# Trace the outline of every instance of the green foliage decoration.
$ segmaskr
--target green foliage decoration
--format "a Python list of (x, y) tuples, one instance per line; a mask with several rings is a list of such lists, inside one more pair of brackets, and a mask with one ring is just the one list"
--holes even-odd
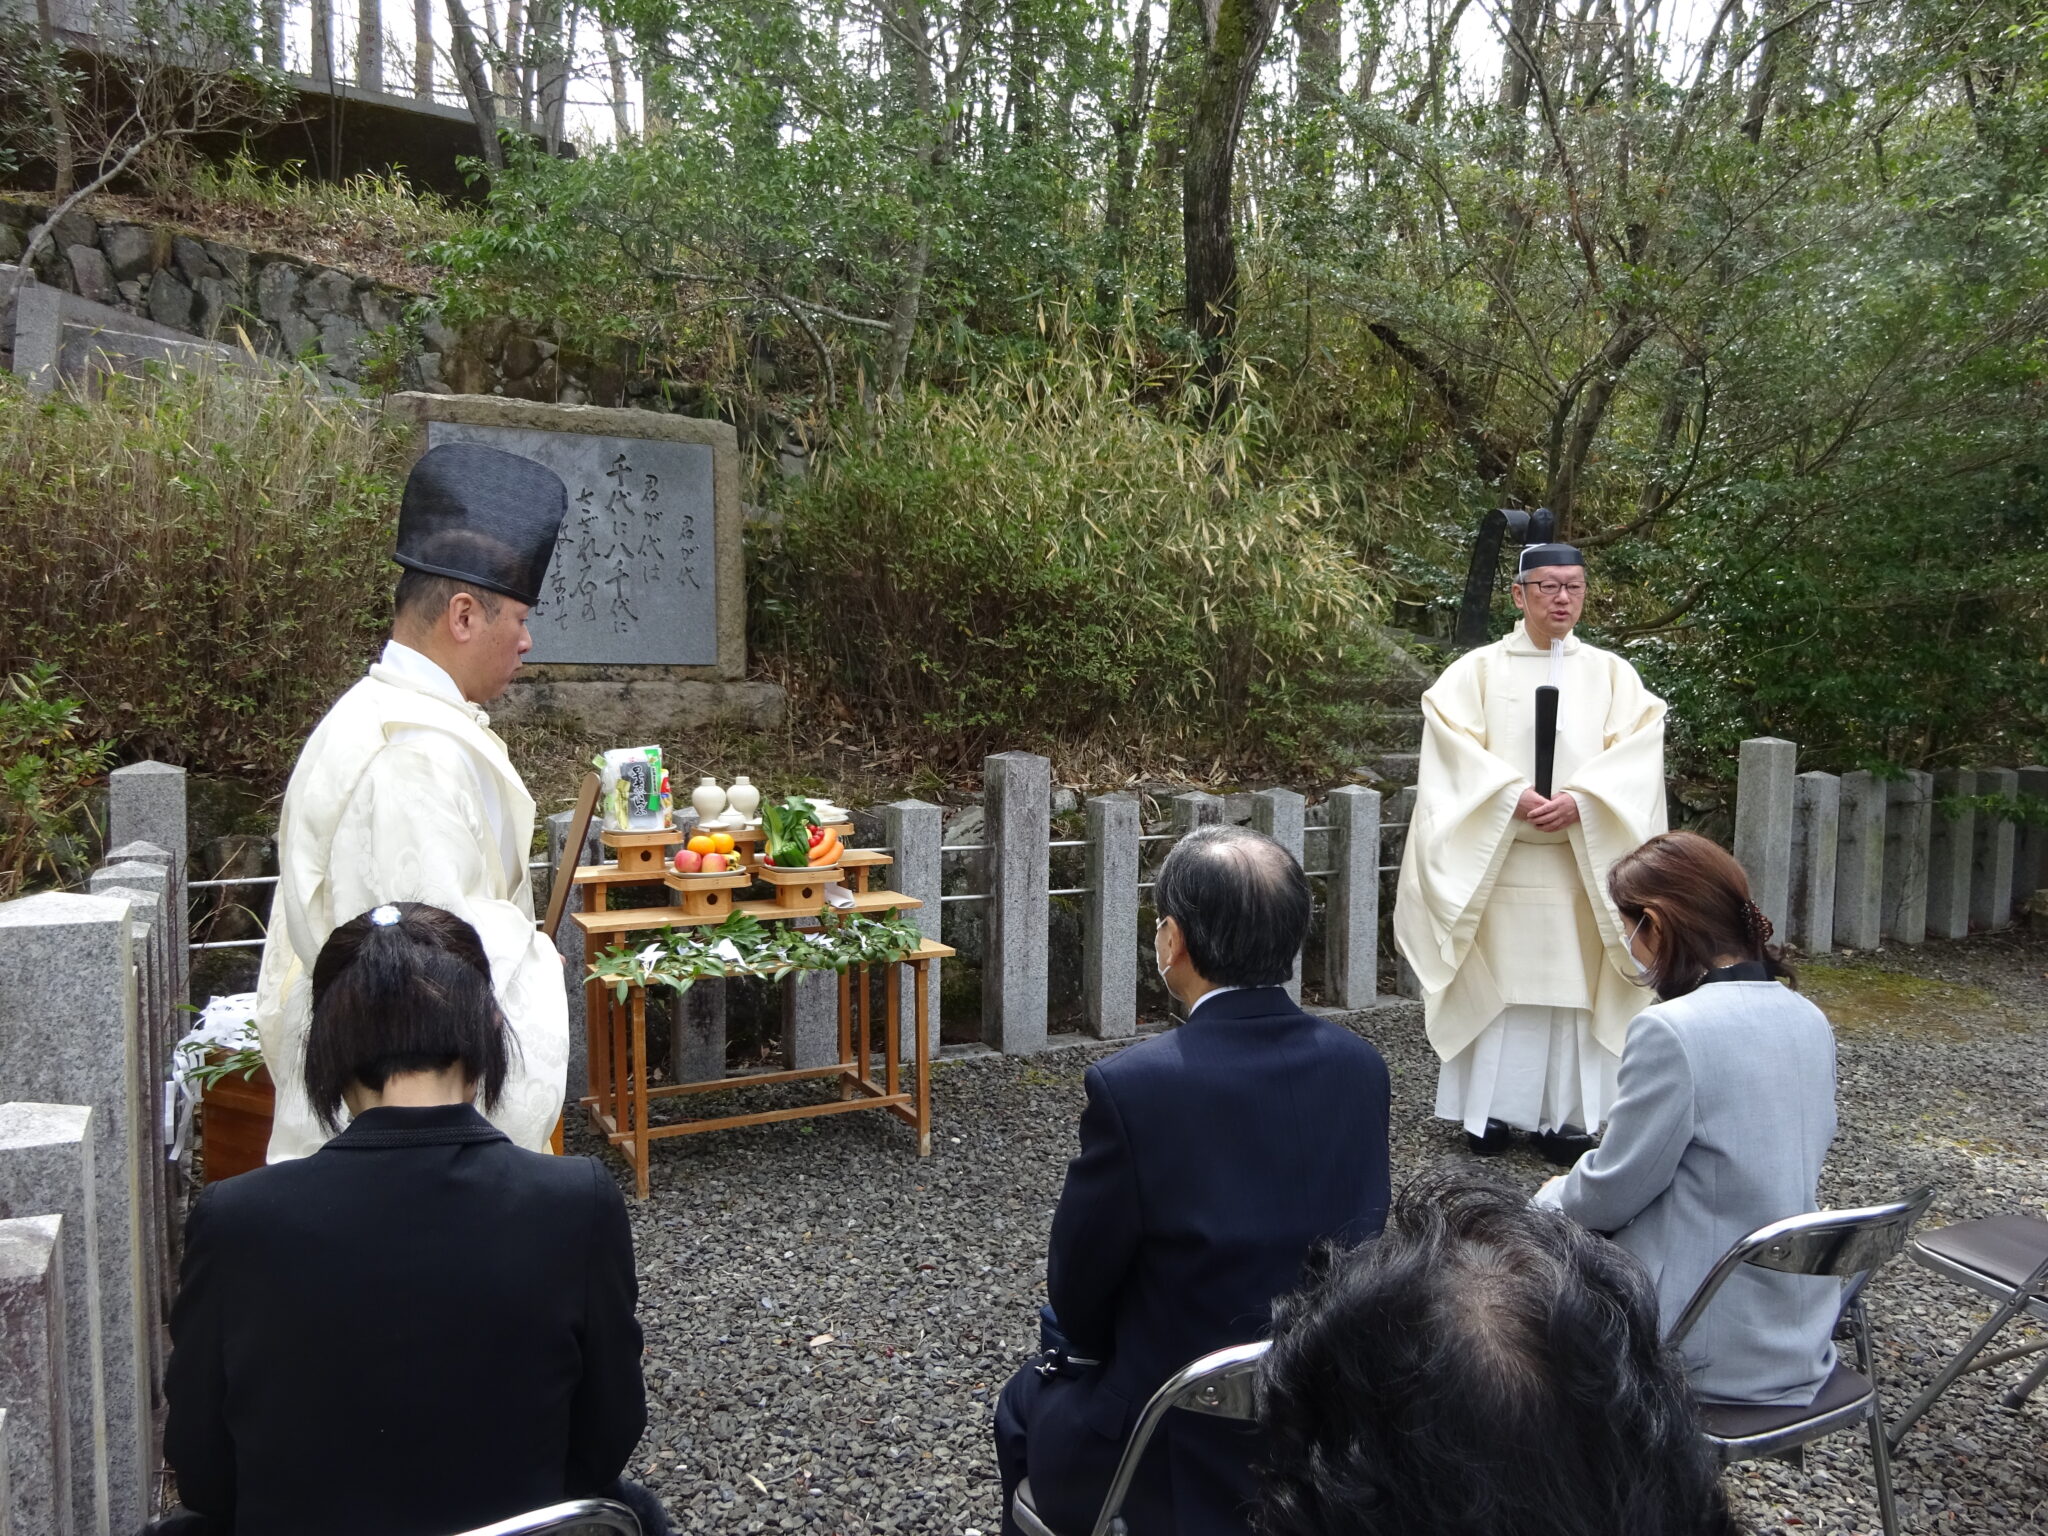
[(659, 929), (643, 943), (619, 942), (596, 957), (587, 974), (624, 1001), (632, 986), (664, 986), (682, 995), (699, 979), (729, 976), (753, 976), (777, 981), (797, 971), (836, 970), (898, 961), (920, 948), (924, 935), (903, 913), (840, 915), (827, 910), (812, 929), (781, 922), (764, 923), (747, 911), (735, 911), (716, 926)]

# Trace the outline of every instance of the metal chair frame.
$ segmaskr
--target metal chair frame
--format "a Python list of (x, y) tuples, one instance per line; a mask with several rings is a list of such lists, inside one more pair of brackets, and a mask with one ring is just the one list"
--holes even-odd
[(1889, 1452), (1863, 1291), (1876, 1271), (1904, 1250), (1912, 1228), (1932, 1201), (1933, 1189), (1924, 1187), (1896, 1201), (1874, 1207), (1810, 1213), (1765, 1226), (1733, 1244), (1704, 1279), (1668, 1333), (1666, 1342), (1675, 1346), (1695, 1327), (1722, 1286), (1744, 1264), (1785, 1274), (1833, 1277), (1845, 1281), (1837, 1334), (1845, 1323), (1856, 1347), (1857, 1371), (1869, 1388), (1854, 1401), (1760, 1434), (1732, 1438), (1701, 1431), (1725, 1464), (1777, 1455), (1861, 1422), (1868, 1421), (1879, 1512), (1886, 1536), (1896, 1536), (1898, 1526)]
[(546, 1536), (550, 1533), (563, 1533), (586, 1527), (610, 1532), (617, 1536), (642, 1536), (642, 1529), (636, 1515), (626, 1506), (610, 1499), (579, 1499), (561, 1503), (462, 1533), (456, 1536)]
[[(1146, 1448), (1168, 1411), (1175, 1408), (1241, 1421), (1252, 1421), (1256, 1416), (1254, 1371), (1271, 1346), (1268, 1339), (1215, 1351), (1192, 1362), (1170, 1377), (1149, 1399), (1123, 1451), (1090, 1536), (1128, 1536), (1128, 1526), (1119, 1514)], [(1030, 1498), (1028, 1477), (1012, 1500), (1011, 1517), (1028, 1536), (1057, 1536), (1039, 1515)]]
[[(1895, 1452), (1908, 1431), (1924, 1416), (1947, 1388), (1962, 1375), (1995, 1368), (2048, 1349), (2048, 1337), (1981, 1359), (1976, 1358), (2008, 1323), (2020, 1316), (2048, 1324), (2048, 1253), (2018, 1286), (2010, 1289), (2002, 1280), (1914, 1241), (1907, 1253), (1918, 1264), (2000, 1302), (1996, 1310), (1891, 1426), (1887, 1435), (1889, 1447)], [(1999, 1397), (2001, 1406), (2018, 1411), (2048, 1375), (2046, 1360)]]

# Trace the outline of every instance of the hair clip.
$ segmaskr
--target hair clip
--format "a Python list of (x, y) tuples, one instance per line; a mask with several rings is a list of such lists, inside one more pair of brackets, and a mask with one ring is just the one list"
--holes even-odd
[(372, 924), (379, 927), (389, 927), (397, 925), (401, 920), (401, 914), (397, 906), (387, 903), (372, 910), (368, 915)]

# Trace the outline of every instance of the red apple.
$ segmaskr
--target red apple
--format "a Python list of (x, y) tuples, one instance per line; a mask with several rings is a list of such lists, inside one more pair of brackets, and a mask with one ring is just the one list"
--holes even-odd
[(702, 872), (723, 872), (727, 869), (729, 860), (727, 855), (714, 852), (710, 854), (702, 856)]
[(699, 872), (704, 856), (684, 848), (678, 850), (674, 856), (674, 868), (678, 873), (686, 874)]

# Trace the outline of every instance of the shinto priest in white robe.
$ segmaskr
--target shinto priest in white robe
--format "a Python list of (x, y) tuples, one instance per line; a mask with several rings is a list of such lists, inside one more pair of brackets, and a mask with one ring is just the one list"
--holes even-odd
[(1535, 775), (1535, 690), (1550, 680), (1551, 659), (1519, 622), (1507, 637), (1455, 660), (1422, 698), (1424, 731), (1416, 802), (1400, 871), (1394, 925), (1396, 943), (1423, 987), (1427, 1035), (1442, 1061), (1435, 1112), (1480, 1136), (1491, 1118), (1527, 1131), (1598, 1130), (1613, 1100), (1619, 1059), (1629, 1023), (1646, 1001), (1605, 883), (1612, 863), (1666, 827), (1663, 757), (1664, 702), (1648, 691), (1628, 661), (1568, 636), (1564, 639), (1552, 792), (1573, 795), (1580, 819), (1563, 831), (1543, 832), (1513, 813)]

